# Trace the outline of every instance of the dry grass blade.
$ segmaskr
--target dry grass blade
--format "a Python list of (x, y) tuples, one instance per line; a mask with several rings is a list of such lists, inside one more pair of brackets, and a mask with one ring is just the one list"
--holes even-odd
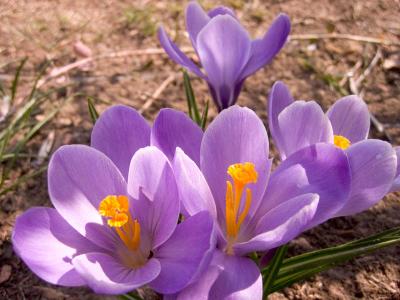
[(1, 196), (11, 191), (17, 187), (22, 183), (41, 174), (47, 170), (47, 165), (43, 166), (37, 170), (24, 175), (20, 177), (10, 185), (5, 187), (0, 190), (0, 196)]

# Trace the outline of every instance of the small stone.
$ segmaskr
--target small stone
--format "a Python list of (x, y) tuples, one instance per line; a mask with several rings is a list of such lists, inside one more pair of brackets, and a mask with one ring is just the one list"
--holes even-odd
[(76, 41), (73, 45), (74, 52), (79, 56), (84, 58), (92, 56), (92, 52), (90, 48), (81, 41)]
[(0, 274), (0, 284), (1, 284), (9, 279), (11, 275), (12, 267), (9, 265), (4, 265), (1, 267)]

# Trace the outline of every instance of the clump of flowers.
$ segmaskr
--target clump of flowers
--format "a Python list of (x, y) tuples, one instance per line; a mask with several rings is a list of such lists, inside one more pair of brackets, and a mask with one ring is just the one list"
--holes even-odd
[[(199, 125), (182, 112), (170, 109), (161, 109), (152, 126), (134, 109), (119, 105), (107, 109), (95, 123), (91, 136), (91, 145), (65, 145), (54, 153), (49, 164), (48, 175), (49, 196), (54, 207), (33, 207), (17, 218), (12, 237), (15, 251), (32, 271), (45, 281), (62, 286), (87, 286), (99, 294), (125, 294), (147, 285), (167, 299), (261, 299), (267, 296), (275, 281), (282, 287), (304, 278), (359, 254), (400, 242), (400, 229), (390, 231), (336, 248), (326, 249), (283, 260), (285, 245), (303, 232), (332, 218), (354, 214), (366, 210), (390, 192), (400, 190), (400, 147), (394, 148), (387, 142), (368, 138), (370, 118), (367, 106), (358, 96), (348, 96), (338, 100), (325, 114), (315, 101), (295, 101), (282, 81), (275, 83), (270, 93), (268, 114), (269, 128), (281, 158), (276, 167), (272, 168), (267, 131), (261, 119), (250, 109), (234, 105), (246, 78), (271, 61), (283, 46), (290, 31), (290, 22), (286, 15), (280, 14), (263, 38), (252, 41), (230, 8), (218, 7), (206, 13), (196, 2), (190, 2), (186, 11), (187, 31), (205, 72), (179, 50), (161, 27), (159, 31), (159, 39), (166, 52), (173, 60), (207, 81), (211, 95), (220, 112), (204, 132)], [(196, 105), (193, 99), (188, 105)]]
[(315, 101), (294, 101), (287, 88), (281, 81), (274, 84), (270, 94), (269, 105), (269, 127), (282, 159), (289, 157), (304, 147), (320, 142), (334, 145), (343, 150), (348, 159), (351, 172), (352, 184), (348, 200), (342, 209), (336, 213), (336, 217), (354, 214), (369, 208), (385, 196), (388, 192), (396, 190), (396, 167), (397, 163), (396, 152), (388, 142), (374, 139), (367, 139), (370, 126), (370, 118), (367, 106), (361, 98), (352, 95), (341, 98), (324, 114), (320, 106)]

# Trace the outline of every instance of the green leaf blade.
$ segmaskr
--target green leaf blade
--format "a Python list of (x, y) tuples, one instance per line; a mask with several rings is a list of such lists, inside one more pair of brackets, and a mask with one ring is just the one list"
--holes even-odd
[[(301, 280), (306, 279), (318, 273), (329, 269), (358, 256), (370, 253), (383, 248), (395, 245), (400, 244), (400, 226), (365, 238), (340, 245), (303, 254), (283, 260), (281, 267), (271, 287), (267, 292), (273, 292), (281, 289)], [(268, 277), (272, 268), (271, 263), (268, 267), (261, 271), (265, 281)]]
[(93, 99), (90, 97), (89, 96), (87, 100), (88, 106), (89, 114), (93, 124), (95, 124), (98, 118), (99, 118), (99, 114), (96, 109), (94, 103)]
[(189, 115), (193, 121), (194, 120), (200, 127), (202, 121), (198, 108), (194, 94), (189, 75), (188, 74), (184, 69), (183, 73), (183, 77), (185, 92), (188, 104), (189, 114)]
[(23, 58), (17, 68), (14, 78), (12, 82), (11, 89), (11, 96), (10, 105), (12, 105), (14, 100), (16, 96), (18, 86), (21, 72), (25, 64), (28, 59), (26, 56), (24, 59)]
[(282, 264), (284, 256), (285, 256), (287, 251), (288, 247), (287, 245), (284, 245), (279, 248), (278, 248), (269, 265), (269, 271), (264, 278), (263, 283), (263, 294), (265, 299), (267, 298), (270, 293), (276, 277)]

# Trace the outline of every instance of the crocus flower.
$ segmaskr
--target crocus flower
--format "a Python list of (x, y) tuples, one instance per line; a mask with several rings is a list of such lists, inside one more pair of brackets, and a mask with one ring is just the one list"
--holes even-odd
[(197, 2), (191, 2), (186, 9), (186, 26), (189, 37), (204, 69), (205, 73), (179, 49), (177, 45), (172, 42), (162, 27), (159, 29), (158, 36), (161, 44), (171, 59), (193, 73), (207, 81), (213, 99), (219, 110), (227, 108), (236, 102), (244, 82), (246, 78), (270, 62), (284, 45), (290, 31), (290, 21), (286, 15), (281, 14), (276, 18), (268, 32), (260, 39), (251, 40), (249, 34), (240, 24), (232, 10), (226, 7), (218, 7), (206, 13)]
[[(16, 252), (34, 273), (44, 280), (54, 284), (66, 286), (80, 286), (87, 285), (97, 293), (112, 294), (121, 294), (147, 284), (159, 293), (175, 293), (190, 283), (209, 252), (214, 246), (212, 231), (214, 222), (207, 212), (201, 212), (177, 225), (180, 208), (177, 186), (172, 169), (166, 156), (156, 147), (148, 147), (137, 150), (131, 161), (126, 179), (116, 165), (106, 155), (91, 147), (80, 145), (62, 146), (52, 157), (49, 165), (48, 180), (50, 198), (55, 208), (39, 207), (32, 208), (17, 218), (12, 237), (13, 246)], [(123, 147), (123, 144), (109, 145), (116, 148)]]
[(262, 282), (259, 267), (246, 255), (255, 251), (266, 251), (288, 242), (303, 231), (324, 221), (341, 208), (348, 196), (350, 185), (350, 174), (346, 156), (340, 149), (328, 144), (317, 144), (300, 151), (282, 163), (270, 174), (271, 161), (268, 157), (269, 147), (267, 132), (262, 122), (253, 111), (235, 105), (221, 112), (205, 131), (200, 148), (200, 167), (181, 150), (177, 148), (173, 162), (173, 167), (183, 208), (183, 212), (186, 217), (194, 215), (201, 211), (208, 210), (215, 220), (218, 243), (210, 266), (198, 280), (180, 293), (170, 297), (181, 299), (223, 299), (231, 297), (238, 299), (262, 299)]
[(196, 124), (184, 113), (173, 109), (161, 109), (154, 122), (152, 128), (148, 123), (135, 109), (122, 105), (115, 105), (104, 111), (96, 122), (91, 135), (91, 146), (107, 155), (119, 169), (127, 181), (130, 162), (132, 157), (138, 149), (151, 145), (157, 147), (166, 155), (169, 160), (173, 159), (176, 147), (179, 147), (184, 150), (186, 154), (198, 164), (200, 159), (200, 145), (203, 135), (201, 128)]
[(299, 150), (310, 145), (321, 142), (335, 145), (347, 155), (351, 171), (351, 191), (347, 202), (335, 216), (341, 216), (354, 214), (369, 208), (382, 198), (391, 188), (395, 188), (394, 178), (396, 171), (396, 154), (389, 143), (374, 139), (367, 139), (370, 126), (370, 118), (368, 108), (362, 99), (353, 95), (344, 97), (335, 102), (325, 115), (320, 106), (314, 101), (294, 101), (287, 87), (281, 82), (276, 82), (271, 90), (269, 101), (269, 126), (276, 145), (283, 160), (288, 159)]

